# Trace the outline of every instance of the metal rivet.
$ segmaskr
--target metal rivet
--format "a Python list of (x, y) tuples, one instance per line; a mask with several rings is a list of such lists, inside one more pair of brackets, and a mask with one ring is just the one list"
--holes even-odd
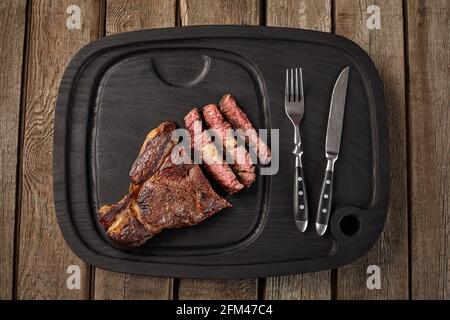
[(303, 195), (303, 191), (299, 191), (299, 195)]
[(302, 181), (302, 177), (298, 177), (298, 181)]
[(304, 205), (300, 205), (299, 207), (302, 211), (304, 209)]
[(324, 198), (327, 199), (328, 199), (328, 194), (324, 194)]
[(322, 213), (326, 213), (328, 211), (326, 209), (322, 209)]
[(326, 180), (326, 184), (329, 184), (327, 185), (331, 184), (331, 181), (330, 180)]

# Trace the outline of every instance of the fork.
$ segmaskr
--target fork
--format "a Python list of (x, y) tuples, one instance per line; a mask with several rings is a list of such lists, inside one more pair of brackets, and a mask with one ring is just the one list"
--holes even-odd
[(293, 201), (294, 217), (297, 228), (302, 232), (306, 231), (308, 223), (308, 206), (306, 190), (303, 171), (302, 160), (303, 151), (301, 143), (301, 139), (299, 125), (302, 119), (304, 112), (304, 100), (303, 87), (302, 68), (291, 69), (286, 69), (285, 103), (285, 112), (292, 123), (294, 127), (294, 148), (293, 153), (295, 157), (295, 174), (293, 194)]

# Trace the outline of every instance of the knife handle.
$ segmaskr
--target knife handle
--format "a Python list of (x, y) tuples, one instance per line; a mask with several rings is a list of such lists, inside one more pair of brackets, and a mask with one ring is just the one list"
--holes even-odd
[(296, 165), (294, 178), (293, 199), (294, 216), (296, 225), (298, 229), (302, 232), (306, 230), (308, 222), (308, 215), (309, 217), (307, 196), (303, 170), (301, 158), (302, 157), (302, 153), (296, 155)]
[(327, 168), (321, 190), (316, 220), (316, 230), (318, 234), (322, 236), (325, 232), (328, 226), (331, 210), (333, 190), (333, 170), (328, 170)]

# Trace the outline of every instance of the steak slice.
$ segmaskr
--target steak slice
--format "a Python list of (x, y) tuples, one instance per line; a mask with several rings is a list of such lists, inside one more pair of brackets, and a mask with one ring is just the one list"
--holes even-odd
[(258, 158), (262, 164), (266, 164), (270, 162), (271, 156), (271, 152), (269, 148), (265, 142), (259, 137), (256, 131), (251, 122), (243, 111), (237, 104), (235, 99), (229, 94), (225, 94), (220, 101), (220, 110), (235, 129), (242, 129), (245, 133), (246, 139), (249, 145), (249, 148), (251, 148), (255, 151), (258, 156)]
[(217, 149), (206, 130), (203, 130), (201, 116), (199, 111), (196, 107), (188, 113), (184, 119), (186, 128), (189, 132), (191, 136), (191, 146), (194, 152), (201, 155), (202, 163), (205, 168), (212, 177), (219, 185), (222, 188), (227, 192), (231, 194), (235, 193), (243, 189), (244, 185), (240, 183), (236, 176), (222, 157), (221, 153)]
[(240, 182), (246, 187), (250, 187), (256, 178), (255, 167), (244, 145), (239, 145), (233, 131), (231, 124), (225, 120), (218, 108), (215, 104), (211, 104), (204, 106), (202, 110), (204, 119), (208, 127), (214, 131), (215, 135), (221, 142), (228, 156), (232, 161), (231, 167), (236, 174)]
[(99, 222), (113, 241), (126, 246), (139, 246), (164, 229), (188, 226), (196, 224), (200, 222), (226, 207), (231, 207), (231, 204), (214, 192), (198, 165), (191, 164), (174, 165), (170, 160), (170, 155), (175, 143), (171, 138), (176, 125), (172, 122), (165, 122), (149, 133), (133, 166), (130, 173), (131, 182), (128, 194), (115, 204), (102, 206), (99, 210)]

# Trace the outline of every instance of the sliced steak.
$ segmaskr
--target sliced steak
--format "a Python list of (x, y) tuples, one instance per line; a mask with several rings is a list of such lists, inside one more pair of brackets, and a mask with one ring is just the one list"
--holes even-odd
[(243, 189), (244, 185), (241, 183), (223, 158), (222, 155), (212, 141), (207, 131), (203, 129), (201, 116), (199, 110), (195, 108), (187, 114), (184, 120), (186, 129), (190, 132), (191, 138), (191, 146), (196, 154), (201, 155), (203, 165), (210, 175), (218, 184), (222, 188), (227, 192), (231, 194), (235, 193)]
[(255, 129), (250, 121), (247, 116), (237, 104), (235, 99), (229, 94), (225, 94), (220, 101), (220, 110), (235, 129), (240, 129), (244, 131), (248, 143), (250, 148), (254, 150), (258, 156), (259, 160), (262, 164), (266, 164), (270, 162), (271, 156), (271, 152), (269, 148), (265, 142), (259, 137)]
[(239, 145), (233, 131), (231, 124), (227, 121), (224, 118), (217, 106), (213, 104), (210, 104), (202, 108), (203, 117), (208, 127), (214, 131), (215, 135), (222, 143), (226, 153), (232, 162), (231, 167), (236, 174), (240, 182), (245, 185), (246, 188), (250, 187), (256, 178), (255, 167), (244, 145)]

